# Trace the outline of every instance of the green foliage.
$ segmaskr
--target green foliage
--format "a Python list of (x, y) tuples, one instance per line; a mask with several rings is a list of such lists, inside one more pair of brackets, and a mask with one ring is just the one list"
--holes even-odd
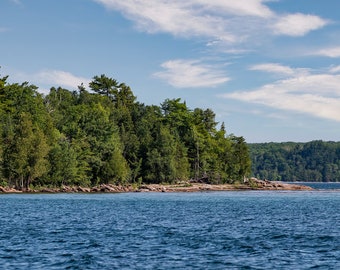
[(313, 141), (306, 143), (291, 143), (293, 142), (281, 143), (249, 144), (252, 162), (252, 172), (255, 177), (263, 179), (290, 181), (306, 181), (317, 182), (340, 181), (340, 142)]
[(86, 178), (86, 172), (88, 171), (85, 167), (85, 172), (82, 172), (81, 160), (77, 154), (77, 150), (71, 142), (64, 136), (60, 134), (58, 139), (49, 153), (50, 169), (48, 177), (46, 182), (52, 182), (53, 186), (72, 185), (87, 184)]
[(52, 124), (44, 106), (42, 96), (36, 92), (36, 87), (25, 83), (20, 84), (4, 85), (0, 90), (0, 94), (2, 98), (3, 110), (0, 116), (0, 124), (2, 132), (1, 136), (2, 154), (2, 173), (7, 180), (7, 183), (22, 189), (28, 189), (31, 183), (38, 178), (42, 177), (48, 170), (48, 162), (47, 157), (49, 150), (48, 137), (50, 129), (46, 128)]
[(111, 78), (106, 77), (103, 73), (99, 78), (99, 76), (95, 76), (93, 77), (93, 81), (91, 81), (89, 85), (91, 89), (95, 92), (99, 94), (104, 95), (111, 98), (117, 93), (118, 83), (117, 81)]
[(247, 146), (243, 138), (226, 134), (224, 123), (218, 131), (214, 112), (210, 109), (203, 110), (198, 108), (191, 110), (179, 99), (167, 99), (159, 106), (148, 106), (137, 102), (130, 87), (102, 74), (93, 78), (88, 92), (83, 84), (75, 91), (52, 87), (48, 95), (44, 96), (38, 93), (36, 87), (27, 83), (19, 84), (7, 84), (7, 77), (0, 78), (0, 130), (1, 134), (0, 147), (0, 183), (21, 188), (28, 188), (32, 186), (51, 186), (74, 185), (86, 186), (111, 183), (116, 184), (167, 183), (191, 179), (202, 180), (213, 183), (222, 183), (239, 181), (250, 174), (250, 160)]

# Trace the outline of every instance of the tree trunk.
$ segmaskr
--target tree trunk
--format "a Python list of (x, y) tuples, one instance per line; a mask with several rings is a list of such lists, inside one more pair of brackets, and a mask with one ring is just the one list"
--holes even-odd
[(28, 191), (29, 189), (30, 184), (31, 180), (31, 178), (32, 177), (28, 176), (26, 181), (24, 182), (26, 182), (25, 185), (25, 191)]

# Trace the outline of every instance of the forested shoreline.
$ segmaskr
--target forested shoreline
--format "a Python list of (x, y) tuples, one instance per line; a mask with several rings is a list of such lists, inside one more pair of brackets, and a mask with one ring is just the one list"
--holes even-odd
[(249, 149), (252, 162), (252, 174), (256, 177), (262, 179), (285, 181), (329, 182), (340, 182), (340, 142), (327, 142), (318, 140), (304, 143), (291, 142), (279, 143), (258, 143), (248, 144)]
[(27, 83), (8, 83), (8, 76), (0, 77), (0, 186), (8, 186), (24, 190), (38, 187), (83, 186), (88, 187), (104, 184), (124, 185), (145, 183), (149, 184), (170, 183), (192, 179), (217, 184), (241, 182), (245, 177), (250, 175), (251, 164), (247, 145), (243, 137), (227, 134), (223, 122), (219, 127), (215, 120), (215, 113), (210, 109), (195, 108), (191, 111), (181, 99), (167, 99), (160, 106), (148, 105), (138, 102), (130, 87), (104, 75), (93, 77), (88, 89), (81, 84), (76, 91), (53, 86), (47, 95), (42, 95), (36, 86)]

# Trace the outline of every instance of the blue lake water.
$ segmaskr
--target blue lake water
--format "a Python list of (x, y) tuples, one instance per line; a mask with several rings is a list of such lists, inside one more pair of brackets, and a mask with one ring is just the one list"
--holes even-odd
[(0, 269), (340, 269), (340, 192), (330, 191), (301, 191), (297, 192), (263, 191), (236, 192), (168, 193), (82, 194), (10, 194), (0, 195)]

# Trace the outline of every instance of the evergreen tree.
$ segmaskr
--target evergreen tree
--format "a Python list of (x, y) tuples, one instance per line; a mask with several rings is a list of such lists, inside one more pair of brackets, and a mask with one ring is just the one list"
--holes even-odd
[(118, 92), (119, 83), (114, 79), (108, 77), (103, 74), (99, 77), (100, 76), (94, 76), (92, 81), (91, 81), (89, 85), (91, 89), (92, 90), (97, 93), (101, 95), (104, 95), (114, 100), (115, 99)]

